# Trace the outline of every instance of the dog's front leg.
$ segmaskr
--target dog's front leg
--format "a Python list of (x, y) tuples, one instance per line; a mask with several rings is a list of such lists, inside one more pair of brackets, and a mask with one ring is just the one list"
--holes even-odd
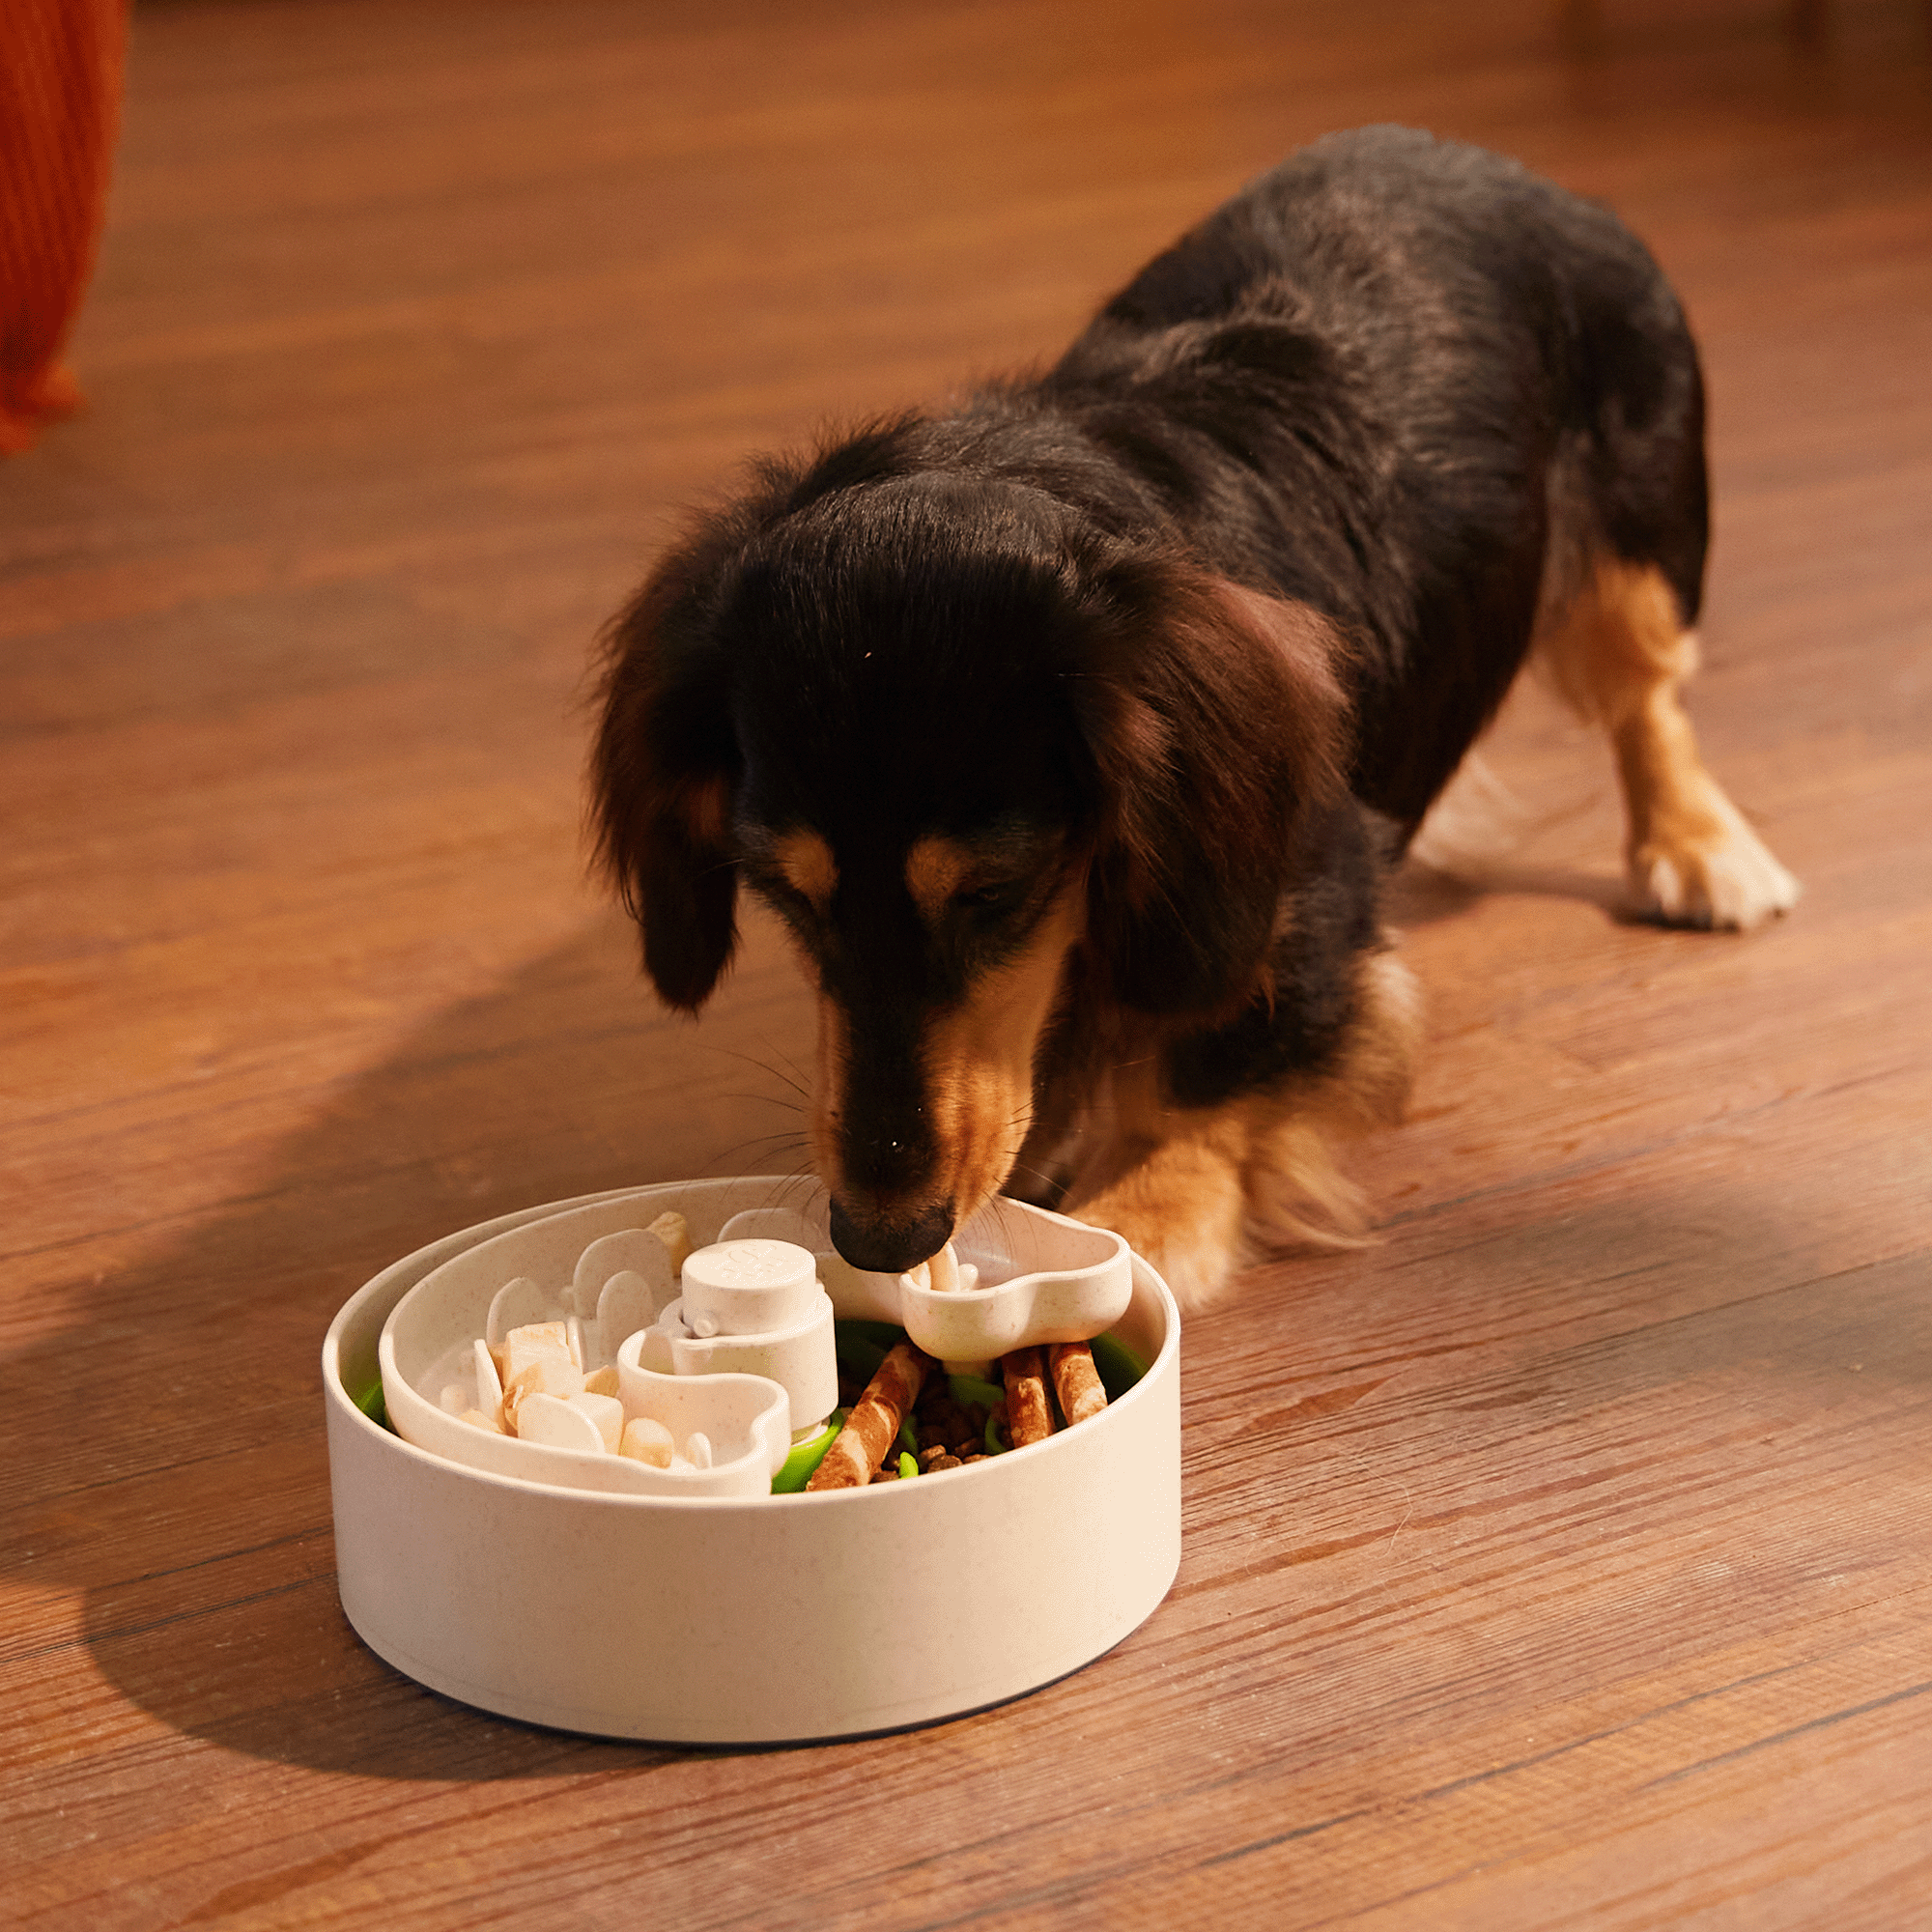
[(1155, 1267), (1185, 1306), (1200, 1306), (1223, 1288), (1234, 1266), (1247, 1210), (1245, 1179), (1251, 1156), (1251, 1106), (1240, 1101), (1186, 1110), (1164, 1104), (1151, 1062), (1113, 1073), (1090, 1115), (1081, 1159), (1066, 1192), (1068, 1213), (1120, 1234)]
[(1087, 1115), (1085, 1153), (1067, 1195), (1067, 1212), (1120, 1233), (1157, 1268), (1184, 1304), (1199, 1308), (1224, 1286), (1251, 1237), (1259, 1253), (1289, 1246), (1331, 1248), (1360, 1245), (1369, 1224), (1367, 1202), (1336, 1164), (1337, 1144), (1400, 1118), (1421, 1034), (1420, 999), (1413, 978), (1391, 950), (1364, 953), (1355, 960), (1351, 1017), (1321, 1065), (1208, 1106), (1179, 1107), (1167, 1095), (1153, 1054), (1116, 1068)]
[(1069, 1208), (1076, 1217), (1119, 1233), (1156, 1268), (1185, 1307), (1199, 1307), (1213, 1297), (1225, 1285), (1233, 1269), (1246, 1212), (1239, 1160), (1219, 1135), (1211, 1131), (1164, 1142), (1143, 1153), (1116, 1181)]

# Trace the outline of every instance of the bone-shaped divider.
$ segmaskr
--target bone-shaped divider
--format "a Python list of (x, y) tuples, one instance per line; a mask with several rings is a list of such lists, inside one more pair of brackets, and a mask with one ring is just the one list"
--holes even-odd
[(730, 1218), (721, 1230), (721, 1239), (759, 1236), (811, 1248), (833, 1309), (839, 1319), (873, 1319), (898, 1324), (922, 1350), (946, 1364), (980, 1368), (1018, 1347), (1092, 1340), (1122, 1318), (1132, 1296), (1132, 1260), (1125, 1239), (1112, 1232), (1038, 1208), (1023, 1209), (995, 1199), (959, 1230), (941, 1255), (908, 1274), (893, 1275), (856, 1269), (829, 1247), (821, 1217), (790, 1208), (754, 1208)]
[[(675, 1299), (676, 1259), (662, 1234), (634, 1226), (597, 1235), (571, 1256), (573, 1224), (609, 1217), (582, 1209), (522, 1229), (455, 1257), (411, 1291), (386, 1321), (379, 1348), (388, 1415), (400, 1435), (417, 1447), (478, 1469), (554, 1486), (659, 1496), (764, 1496), (791, 1447), (791, 1398), (782, 1382), (766, 1376), (735, 1372), (728, 1361), (696, 1376), (656, 1372), (636, 1359), (643, 1332)], [(517, 1435), (501, 1433), (504, 1392), (497, 1363), (519, 1339), (524, 1349), (549, 1353), (557, 1366), (557, 1393), (519, 1390)], [(664, 1445), (652, 1461), (614, 1452), (611, 1437), (639, 1423), (649, 1425)], [(829, 1305), (803, 1253), (811, 1293), (822, 1305), (827, 1397), (819, 1420), (837, 1403)], [(585, 1379), (616, 1383), (613, 1394), (584, 1389)]]

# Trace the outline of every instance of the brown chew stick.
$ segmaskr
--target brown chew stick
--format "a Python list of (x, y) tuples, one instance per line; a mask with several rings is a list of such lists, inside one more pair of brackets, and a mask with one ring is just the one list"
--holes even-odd
[(1006, 1392), (1009, 1434), (1012, 1447), (1017, 1448), (1046, 1439), (1053, 1431), (1052, 1414), (1046, 1392), (1044, 1366), (1040, 1350), (1034, 1346), (1013, 1350), (1001, 1358)]
[(918, 1398), (933, 1360), (907, 1341), (892, 1348), (806, 1486), (808, 1492), (867, 1485), (896, 1438), (905, 1415)]
[(1108, 1397), (1094, 1365), (1090, 1347), (1085, 1342), (1051, 1344), (1047, 1350), (1048, 1361), (1063, 1416), (1069, 1426), (1094, 1416), (1107, 1406)]

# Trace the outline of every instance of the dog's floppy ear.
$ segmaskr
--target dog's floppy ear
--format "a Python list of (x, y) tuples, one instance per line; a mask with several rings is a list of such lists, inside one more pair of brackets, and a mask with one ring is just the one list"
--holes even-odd
[(641, 929), (644, 967), (662, 996), (672, 1007), (695, 1012), (709, 997), (736, 948), (736, 870), (730, 829), (732, 797), (741, 760), (730, 716), (728, 661), (713, 631), (710, 590), (724, 543), (697, 541), (668, 556), (610, 630), (601, 724), (592, 759), (593, 810), (599, 858)]
[(1073, 684), (1076, 713), (1098, 780), (1101, 810), (1090, 887), (1089, 932), (1096, 962), (1121, 1003), (1144, 1012), (1208, 1015), (1235, 1010), (1254, 994), (1274, 935), (1280, 897), (1292, 875), (1298, 821), (1343, 789), (1350, 723), (1341, 673), (1346, 647), (1333, 626), (1307, 607), (1262, 594), (1194, 566), (1158, 556), (1129, 556), (1104, 566), (1098, 576), (1097, 649)]

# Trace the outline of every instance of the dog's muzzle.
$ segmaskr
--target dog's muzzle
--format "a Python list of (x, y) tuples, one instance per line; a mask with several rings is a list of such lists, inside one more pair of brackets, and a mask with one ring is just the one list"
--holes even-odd
[(950, 1200), (906, 1216), (888, 1216), (860, 1220), (835, 1197), (830, 1208), (830, 1231), (834, 1244), (843, 1259), (856, 1268), (878, 1273), (902, 1273), (937, 1253), (952, 1234), (955, 1219), (953, 1203)]

